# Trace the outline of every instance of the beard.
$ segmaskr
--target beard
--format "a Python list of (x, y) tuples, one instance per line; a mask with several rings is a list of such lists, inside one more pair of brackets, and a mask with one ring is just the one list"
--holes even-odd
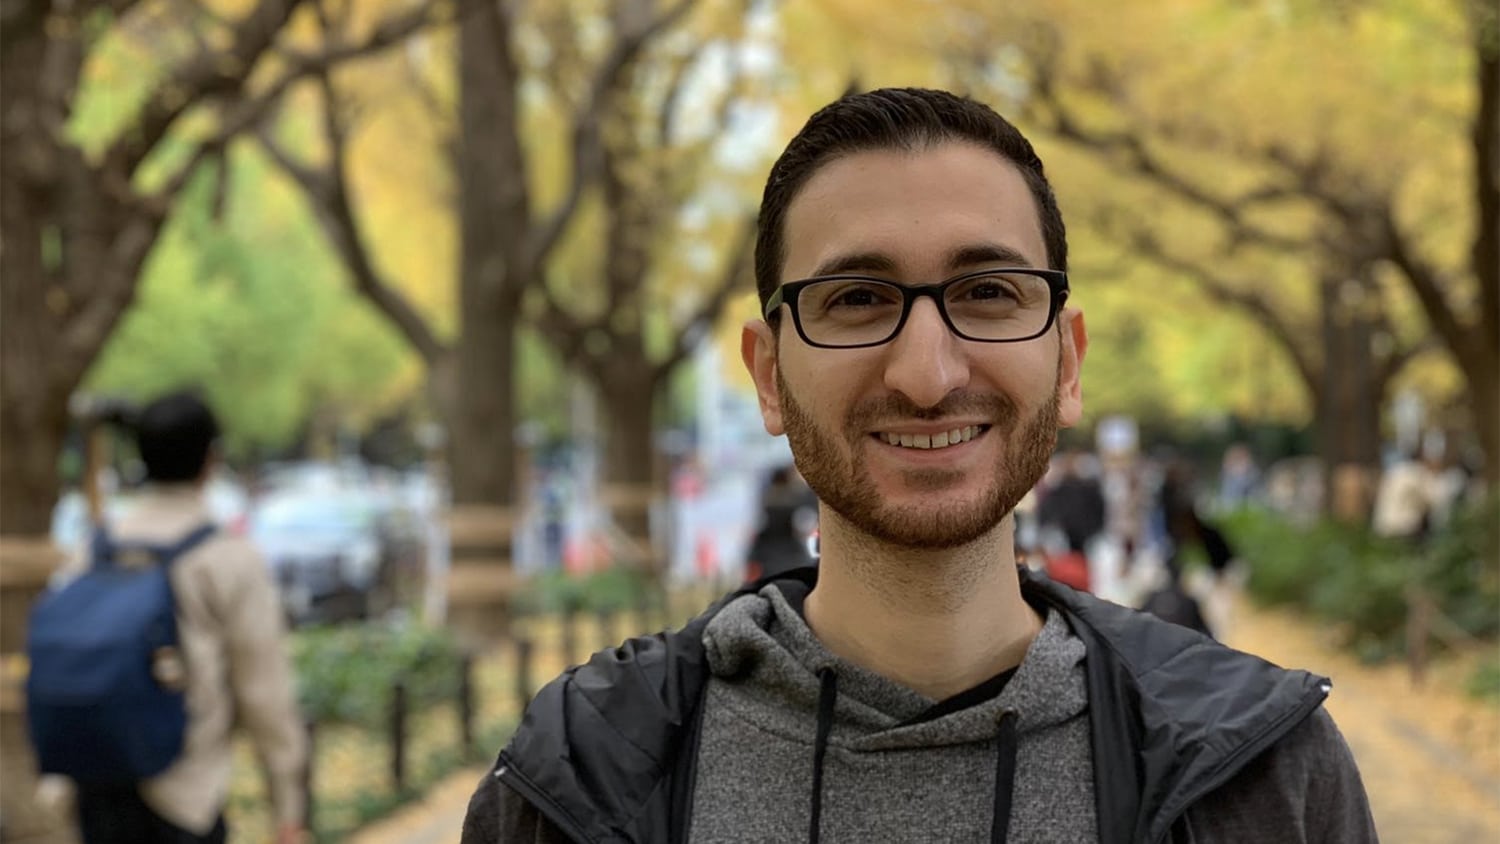
[[(1004, 394), (954, 393), (932, 408), (920, 408), (899, 394), (858, 402), (845, 417), (842, 435), (823, 430), (791, 394), (778, 368), (776, 379), (783, 411), (783, 422), (797, 468), (821, 501), (854, 527), (874, 538), (898, 546), (923, 549), (949, 549), (973, 542), (997, 526), (1044, 475), (1056, 444), (1059, 425), (1059, 385), (1055, 383), (1050, 397), (1026, 420), (1015, 401)], [(860, 449), (870, 447), (869, 436), (875, 425), (900, 420), (935, 420), (959, 415), (992, 420), (985, 436), (1001, 437), (1004, 444), (989, 487), (974, 499), (958, 502), (934, 500), (929, 507), (892, 506), (882, 498), (864, 462), (857, 457)], [(937, 493), (962, 479), (963, 471), (937, 468), (904, 470), (901, 479), (912, 491)]]

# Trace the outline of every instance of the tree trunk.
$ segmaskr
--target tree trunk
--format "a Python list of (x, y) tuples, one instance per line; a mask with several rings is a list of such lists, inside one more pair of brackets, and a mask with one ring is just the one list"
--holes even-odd
[[(8, 390), (0, 409), (0, 464), (5, 468), (0, 474), (0, 534), (23, 536), (46, 536), (50, 531), (51, 515), (59, 493), (58, 463), (67, 424), (66, 399), (58, 403), (54, 397), (43, 400), (44, 406), (31, 408), (29, 412), (11, 397)], [(37, 401), (37, 396), (28, 396), (28, 401)]]
[(1325, 511), (1344, 522), (1361, 523), (1368, 517), (1379, 463), (1380, 441), (1380, 417), (1385, 385), (1378, 373), (1372, 345), (1373, 329), (1360, 298), (1367, 294), (1359, 281), (1325, 277), (1321, 286), (1321, 309), (1324, 349), (1322, 388), (1317, 397), (1317, 438), (1325, 472)]
[(1466, 371), (1470, 393), (1469, 406), (1471, 417), (1477, 433), (1478, 444), (1485, 460), (1483, 476), (1492, 487), (1500, 482), (1500, 352), (1485, 361), (1475, 361)]
[(608, 368), (596, 380), (603, 405), (602, 412), (607, 440), (604, 470), (604, 494), (614, 522), (640, 558), (623, 560), (629, 564), (641, 565), (659, 574), (662, 569), (660, 554), (652, 540), (650, 516), (652, 503), (658, 499), (666, 479), (659, 476), (654, 437), (654, 406), (657, 387), (650, 367), (643, 355), (632, 362), (630, 356), (622, 355), (615, 359), (622, 362)]
[(1485, 460), (1484, 475), (1491, 485), (1500, 484), (1500, 12), (1493, 4), (1474, 3), (1477, 103), (1471, 137), (1474, 157), (1476, 228), (1471, 257), (1479, 292), (1475, 350), (1461, 363), (1471, 392), (1471, 412)]
[(452, 623), (464, 637), (479, 641), (505, 632), (513, 580), (512, 561), (517, 514), (514, 371), (520, 284), (527, 278), (522, 251), (529, 222), (524, 172), (517, 167), (515, 83), (504, 37), (503, 13), (496, 4), (473, 4), (459, 29), (458, 57), (460, 130), (456, 164), (461, 232), (459, 277), (460, 331), (451, 359), (434, 368), (448, 432), (447, 453), (453, 505), (449, 521), (452, 569), (448, 580)]
[(40, 119), (37, 93), (45, 45), (40, 32), (8, 45), (0, 69), (0, 99), (6, 103), (2, 118), (7, 150), (0, 158), (0, 232), (4, 233), (0, 255), (0, 311), (5, 323), (0, 335), (0, 471), (0, 535), (46, 535), (58, 489), (56, 466), (65, 416), (68, 385), (58, 385), (48, 347), (52, 334), (49, 310), (58, 303), (44, 268), (45, 207), (51, 202), (46, 186), (39, 183), (32, 169), (46, 167), (45, 151), (34, 143), (14, 142), (18, 135), (30, 142)]
[(461, 221), (460, 292), (460, 333), (456, 347), (456, 402), (450, 411), (454, 502), (510, 508), (516, 502), (514, 446), (515, 381), (513, 373), (521, 293), (530, 275), (524, 248), (531, 221), (524, 160), (520, 147), (516, 73), (508, 39), (509, 23), (498, 4), (473, 4), (459, 30), (460, 133), (456, 163)]

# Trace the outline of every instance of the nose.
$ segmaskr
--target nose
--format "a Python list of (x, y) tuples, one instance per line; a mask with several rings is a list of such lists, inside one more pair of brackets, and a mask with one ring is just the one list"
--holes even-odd
[(969, 361), (961, 339), (951, 332), (938, 309), (938, 305), (927, 296), (915, 301), (904, 327), (888, 345), (884, 381), (886, 388), (904, 395), (919, 407), (928, 408), (939, 404), (948, 394), (967, 385), (970, 377)]

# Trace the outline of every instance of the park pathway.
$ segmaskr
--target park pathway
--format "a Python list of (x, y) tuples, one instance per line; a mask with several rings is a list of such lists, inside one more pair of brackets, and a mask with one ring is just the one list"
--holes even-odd
[[(1477, 702), (1461, 692), (1472, 660), (1439, 663), (1423, 689), (1413, 690), (1402, 666), (1364, 666), (1335, 648), (1327, 632), (1285, 611), (1257, 609), (1240, 602), (1229, 611), (1225, 639), (1231, 644), (1285, 666), (1303, 667), (1331, 677), (1335, 686), (1328, 705), (1360, 764), (1382, 840), (1396, 844), (1469, 844), (1473, 842), (1500, 842), (1500, 705)], [(350, 839), (356, 844), (445, 844), (458, 841), (466, 802), (484, 769), (475, 768), (450, 776), (420, 801)]]

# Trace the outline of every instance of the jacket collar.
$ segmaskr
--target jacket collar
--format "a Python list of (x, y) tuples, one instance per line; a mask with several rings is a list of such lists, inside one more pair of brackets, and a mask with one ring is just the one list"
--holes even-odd
[(1322, 704), (1330, 688), (1330, 680), (1299, 670), (1285, 670), (1260, 658), (1227, 647), (1207, 636), (1058, 584), (1022, 569), (1022, 589), (1062, 611), (1086, 647), (1097, 809), (1102, 842), (1160, 841), (1191, 804), (1227, 781), (1244, 765), (1268, 748)]
[[(1022, 591), (1060, 611), (1086, 646), (1098, 818), (1101, 842), (1159, 841), (1192, 802), (1224, 782), (1313, 711), (1327, 695), (1328, 680), (1300, 671), (1288, 671), (1188, 630), (1061, 586), (1022, 569)], [(679, 631), (632, 639), (564, 673), (538, 692), (501, 757), (520, 793), (546, 817), (577, 840), (592, 842), (677, 841), (689, 814), (701, 701), (709, 676), (701, 635), (709, 620), (729, 601), (762, 588), (768, 579), (727, 595)], [(807, 567), (776, 578), (814, 584), (817, 570)]]

